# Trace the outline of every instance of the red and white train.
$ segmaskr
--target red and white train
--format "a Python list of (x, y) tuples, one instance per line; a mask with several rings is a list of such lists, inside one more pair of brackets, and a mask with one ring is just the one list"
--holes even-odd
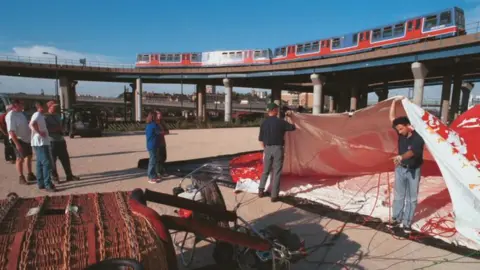
[(466, 34), (464, 11), (457, 7), (451, 8), (376, 28), (357, 32), (345, 35), (284, 46), (276, 48), (272, 51), (268, 49), (201, 52), (193, 53), (155, 53), (137, 54), (136, 68), (179, 67), (201, 67), (224, 66), (263, 65), (317, 59), (364, 52), (376, 49), (400, 46), (414, 43), (430, 39), (439, 39)]

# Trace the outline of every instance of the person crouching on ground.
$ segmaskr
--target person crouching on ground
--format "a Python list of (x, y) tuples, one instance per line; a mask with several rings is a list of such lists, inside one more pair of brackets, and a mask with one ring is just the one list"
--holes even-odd
[(0, 115), (0, 132), (1, 132), (3, 136), (4, 150), (4, 154), (6, 162), (14, 164), (16, 159), (15, 155), (15, 151), (13, 146), (10, 142), (9, 140), (9, 136), (6, 123), (6, 115), (11, 111), (12, 107), (12, 105), (7, 105), (6, 108), (6, 112)]
[(387, 226), (391, 228), (400, 227), (402, 224), (405, 233), (411, 233), (411, 227), (416, 208), (419, 189), (419, 185), (421, 174), (421, 167), (423, 163), (424, 140), (412, 127), (407, 117), (395, 117), (395, 110), (396, 102), (404, 98), (400, 98), (393, 101), (390, 110), (389, 118), (394, 128), (398, 135), (398, 155), (393, 158), (395, 169), (394, 200), (392, 208), (392, 220)]
[(56, 190), (51, 180), (52, 166), (50, 148), (50, 142), (49, 135), (44, 115), (44, 109), (41, 103), (37, 102), (35, 106), (37, 110), (32, 116), (30, 123), (30, 127), (32, 132), (31, 140), (31, 144), (35, 152), (36, 156), (37, 179), (38, 189), (44, 189), (49, 192), (55, 192)]
[[(262, 123), (260, 127), (259, 138), (261, 145), (264, 150), (263, 171), (260, 182), (258, 196), (263, 197), (266, 195), (264, 191), (268, 176), (272, 171), (272, 178), (271, 201), (275, 203), (278, 199), (280, 188), (280, 180), (284, 159), (284, 136), (287, 131), (292, 131), (296, 129), (295, 125), (288, 122), (278, 117), (278, 105), (272, 103), (267, 106), (268, 116)], [(290, 110), (285, 115), (290, 115)]]
[(52, 161), (52, 178), (53, 182), (58, 183), (59, 181), (59, 177), (57, 168), (56, 164), (57, 158), (59, 159), (65, 172), (66, 177), (66, 181), (71, 181), (80, 180), (80, 178), (74, 175), (73, 175), (68, 151), (66, 142), (64, 138), (64, 132), (60, 115), (58, 113), (58, 104), (54, 101), (48, 101), (47, 106), (48, 114), (45, 115), (45, 119), (49, 135)]
[(149, 160), (147, 173), (148, 177), (148, 183), (158, 183), (161, 179), (158, 175), (157, 167), (158, 157), (158, 147), (159, 137), (161, 133), (160, 127), (156, 124), (156, 114), (153, 112), (149, 112), (146, 119), (146, 131), (145, 129), (146, 137), (146, 143), (147, 149), (149, 153)]
[[(32, 171), (32, 148), (30, 144), (31, 138), (31, 133), (28, 121), (23, 112), (24, 106), (19, 100), (14, 100), (12, 104), (12, 109), (6, 116), (6, 120), (7, 130), (9, 134), (10, 143), (15, 146), (16, 164), (16, 168), (19, 174), (19, 184), (28, 184), (37, 180)], [(23, 166), (25, 159), (28, 173), (26, 180), (23, 173)]]
[(156, 112), (156, 122), (158, 126), (159, 126), (161, 131), (159, 136), (158, 137), (158, 142), (157, 155), (158, 159), (157, 164), (157, 171), (160, 175), (162, 177), (166, 177), (167, 175), (165, 168), (165, 162), (167, 158), (167, 151), (166, 144), (165, 135), (169, 134), (169, 131), (162, 117), (162, 112), (158, 110)]

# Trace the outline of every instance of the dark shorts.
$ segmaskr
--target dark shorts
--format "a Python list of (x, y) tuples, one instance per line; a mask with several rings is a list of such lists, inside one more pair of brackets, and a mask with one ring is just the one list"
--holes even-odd
[(13, 141), (11, 139), (11, 143), (14, 148), (17, 159), (22, 159), (29, 156), (32, 156), (32, 148), (30, 144), (31, 143), (27, 143), (21, 140), (19, 140), (19, 142), (22, 148), (22, 149), (21, 153), (17, 148)]

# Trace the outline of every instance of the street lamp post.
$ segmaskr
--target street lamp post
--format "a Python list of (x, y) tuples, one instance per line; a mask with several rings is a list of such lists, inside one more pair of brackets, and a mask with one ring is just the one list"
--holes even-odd
[(47, 55), (51, 55), (55, 57), (55, 90), (55, 99), (58, 103), (59, 101), (58, 82), (58, 56), (55, 54), (47, 52), (43, 52), (43, 54)]

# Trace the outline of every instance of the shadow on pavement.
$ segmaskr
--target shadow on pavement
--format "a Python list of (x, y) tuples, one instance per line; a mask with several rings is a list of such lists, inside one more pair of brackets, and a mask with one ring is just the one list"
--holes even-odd
[[(260, 229), (274, 224), (288, 228), (294, 233), (298, 234), (301, 238), (305, 240), (305, 246), (309, 252), (307, 258), (301, 260), (295, 264), (291, 265), (291, 269), (303, 269), (307, 270), (314, 269), (338, 269), (365, 270), (359, 264), (362, 258), (358, 254), (361, 248), (360, 244), (349, 239), (348, 236), (340, 232), (334, 236), (325, 231), (320, 224), (322, 217), (292, 207), (287, 209), (283, 209), (255, 220), (253, 221), (254, 227)], [(215, 265), (212, 255), (213, 249), (213, 243), (202, 247), (197, 247), (194, 260), (190, 269), (204, 270), (209, 269), (222, 269), (222, 267)], [(186, 269), (181, 264), (179, 259), (179, 269)]]
[(57, 186), (58, 191), (61, 191), (72, 188), (77, 188), (86, 186), (90, 186), (120, 181), (133, 179), (146, 176), (145, 171), (135, 168), (130, 168), (114, 171), (109, 171), (97, 173), (88, 174), (80, 175), (81, 180), (77, 181), (65, 182), (61, 182)]

